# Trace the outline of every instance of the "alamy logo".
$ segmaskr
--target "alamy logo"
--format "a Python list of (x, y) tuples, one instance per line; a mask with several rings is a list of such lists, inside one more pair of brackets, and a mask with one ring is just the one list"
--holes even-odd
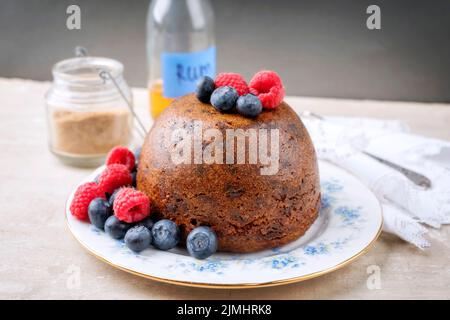
[(368, 277), (366, 283), (368, 289), (371, 290), (377, 290), (381, 289), (381, 270), (379, 266), (377, 265), (371, 265), (369, 266), (368, 266), (366, 271), (369, 276)]
[(67, 17), (66, 24), (67, 29), (72, 30), (80, 30), (81, 28), (81, 10), (79, 6), (77, 5), (71, 5), (67, 7), (66, 12), (69, 16)]
[(203, 125), (201, 121), (195, 121), (193, 125), (193, 129), (189, 131), (180, 127), (172, 132), (169, 150), (172, 162), (176, 164), (252, 164), (261, 164), (260, 175), (274, 175), (278, 173), (279, 167), (279, 129), (225, 129), (225, 138), (221, 130), (210, 128), (203, 131)]
[(379, 6), (377, 5), (369, 5), (371, 6), (367, 7), (366, 13), (371, 15), (367, 18), (366, 25), (369, 30), (373, 30), (375, 29), (380, 30), (381, 28), (381, 10)]
[(69, 275), (67, 279), (66, 284), (67, 289), (71, 290), (75, 290), (80, 289), (81, 285), (81, 269), (79, 266), (75, 265), (70, 265), (66, 271)]

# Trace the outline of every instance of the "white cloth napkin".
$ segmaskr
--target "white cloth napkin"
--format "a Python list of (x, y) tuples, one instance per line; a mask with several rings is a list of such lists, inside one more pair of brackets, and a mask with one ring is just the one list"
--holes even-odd
[[(397, 121), (386, 121), (364, 118), (327, 117), (323, 120), (306, 117), (302, 119), (308, 129), (315, 146), (319, 158), (330, 161), (349, 171), (361, 179), (378, 197), (383, 206), (384, 231), (392, 233), (422, 249), (429, 247), (430, 243), (426, 236), (427, 230), (426, 226), (438, 228), (443, 224), (450, 224), (450, 142), (410, 134), (407, 126)], [(400, 173), (393, 169), (361, 153), (362, 149), (375, 155), (425, 175), (432, 181), (432, 189), (425, 190), (415, 185)]]

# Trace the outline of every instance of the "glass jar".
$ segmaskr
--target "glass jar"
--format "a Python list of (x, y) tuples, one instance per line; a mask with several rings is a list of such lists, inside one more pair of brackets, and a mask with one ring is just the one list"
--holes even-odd
[(49, 128), (49, 150), (67, 164), (86, 167), (96, 166), (102, 163), (110, 149), (118, 145), (127, 146), (131, 143), (132, 137), (133, 120), (132, 115), (126, 103), (121, 96), (111, 79), (103, 80), (98, 73), (103, 70), (108, 71), (129, 100), (132, 101), (131, 92), (123, 77), (123, 65), (118, 61), (106, 58), (96, 57), (79, 57), (61, 61), (54, 65), (52, 70), (54, 83), (46, 95), (48, 130)]

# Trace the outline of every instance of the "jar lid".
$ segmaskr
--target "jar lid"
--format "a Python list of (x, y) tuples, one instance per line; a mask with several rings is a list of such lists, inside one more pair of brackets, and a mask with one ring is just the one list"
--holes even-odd
[[(53, 85), (46, 95), (48, 101), (72, 104), (74, 108), (78, 104), (82, 107), (87, 104), (100, 103), (107, 103), (113, 100), (122, 99), (120, 91), (129, 99), (131, 99), (131, 94), (123, 75), (124, 66), (118, 61), (113, 59), (102, 57), (83, 56), (63, 60), (55, 64), (52, 69), (53, 79)], [(108, 73), (108, 78), (105, 78), (103, 72)]]
[(118, 61), (113, 59), (101, 57), (86, 57), (79, 57), (63, 60), (55, 64), (52, 69), (52, 72), (55, 82), (65, 82), (74, 85), (88, 86), (97, 85), (104, 85), (104, 81), (98, 74), (103, 70), (108, 71), (112, 77), (117, 78), (122, 76), (123, 70), (123, 65)]

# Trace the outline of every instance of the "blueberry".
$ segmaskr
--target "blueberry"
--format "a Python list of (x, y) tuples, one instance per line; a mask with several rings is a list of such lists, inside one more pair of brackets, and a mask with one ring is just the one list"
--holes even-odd
[(216, 89), (213, 93), (211, 97), (211, 103), (215, 108), (221, 112), (224, 112), (229, 111), (235, 107), (236, 103), (237, 100), (239, 96), (237, 92), (233, 87), (228, 86), (224, 86)]
[(112, 215), (112, 210), (110, 206), (108, 201), (102, 198), (94, 198), (90, 203), (88, 207), (88, 212), (89, 218), (92, 224), (98, 228), (103, 230), (104, 228), (105, 222), (108, 218), (108, 217)]
[(210, 99), (212, 94), (215, 89), (215, 85), (213, 79), (207, 76), (201, 78), (197, 84), (196, 95), (198, 99), (199, 100), (204, 103), (210, 103)]
[(118, 189), (114, 190), (114, 192), (110, 195), (109, 200), (110, 207), (113, 208), (115, 198), (116, 198), (118, 191), (122, 188), (116, 188)]
[(119, 220), (113, 215), (106, 220), (104, 228), (105, 228), (105, 232), (115, 239), (122, 239), (125, 235), (128, 230), (132, 227), (132, 224), (127, 223)]
[(187, 249), (190, 255), (198, 259), (204, 259), (210, 256), (217, 251), (218, 243), (217, 237), (215, 233), (211, 228), (205, 226), (201, 226), (192, 230), (189, 234), (186, 241)]
[(237, 101), (236, 107), (238, 112), (242, 115), (248, 117), (255, 117), (261, 113), (262, 111), (262, 105), (260, 99), (256, 96), (252, 94), (248, 94), (246, 95), (240, 96)]
[(143, 226), (150, 230), (151, 231), (153, 227), (154, 223), (153, 219), (149, 217), (148, 217), (137, 223), (136, 222), (136, 226)]
[(178, 244), (180, 236), (180, 231), (177, 225), (173, 222), (169, 220), (165, 219), (159, 221), (155, 223), (152, 229), (153, 244), (157, 249), (164, 250), (168, 250), (174, 247)]
[(135, 252), (139, 252), (145, 249), (150, 246), (152, 236), (150, 230), (143, 226), (134, 226), (127, 231), (124, 238), (126, 246), (130, 249)]

